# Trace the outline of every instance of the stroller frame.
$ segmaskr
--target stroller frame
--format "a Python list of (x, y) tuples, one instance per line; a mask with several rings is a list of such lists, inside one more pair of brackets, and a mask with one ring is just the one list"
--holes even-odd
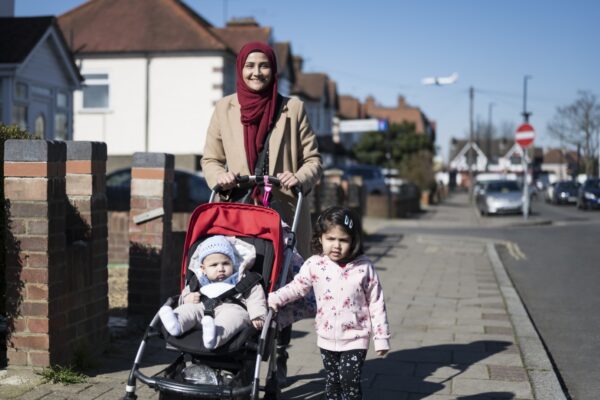
[[(181, 363), (184, 351), (167, 367), (150, 377), (139, 370), (147, 343), (154, 338), (162, 338), (159, 329), (161, 324), (158, 311), (154, 316), (146, 329), (137, 352), (126, 384), (124, 400), (138, 399), (135, 393), (137, 380), (162, 393), (188, 398), (211, 399), (224, 399), (247, 398), (254, 400), (258, 398), (259, 390), (269, 394), (272, 399), (277, 399), (281, 389), (276, 384), (277, 361), (278, 354), (275, 350), (278, 329), (274, 310), (269, 308), (256, 347), (248, 349), (256, 351), (256, 357), (252, 382), (248, 385), (237, 387), (226, 385), (197, 384), (180, 382), (167, 377), (159, 376), (173, 370)], [(278, 277), (278, 282), (265, 289), (269, 292), (283, 286), (288, 275), (293, 249), (295, 245), (295, 236), (304, 194), (296, 187), (292, 187), (292, 191), (297, 197), (296, 207), (292, 227), (292, 240), (283, 247), (283, 267)], [(276, 177), (255, 175), (253, 176), (238, 176), (236, 180), (239, 187), (246, 187), (250, 188), (267, 184), (280, 187), (280, 182)], [(267, 376), (267, 385), (260, 386), (260, 373), (263, 360), (269, 360)], [(215, 195), (225, 192), (218, 184), (212, 190), (211, 196), (208, 204), (215, 203)], [(164, 305), (171, 306), (176, 303), (178, 296), (174, 296), (166, 300)], [(184, 251), (184, 266), (187, 261), (187, 247)], [(188, 226), (188, 236), (190, 233), (190, 226)], [(188, 241), (186, 237), (186, 246)]]

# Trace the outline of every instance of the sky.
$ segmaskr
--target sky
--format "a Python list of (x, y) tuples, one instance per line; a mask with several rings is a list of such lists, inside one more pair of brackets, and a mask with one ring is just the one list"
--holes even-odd
[[(547, 126), (554, 116), (557, 108), (575, 102), (578, 90), (588, 90), (600, 98), (600, 54), (598, 42), (600, 38), (600, 1), (592, 0), (409, 0), (310, 0), (296, 1), (274, 0), (185, 0), (183, 1), (215, 26), (221, 27), (228, 18), (253, 16), (262, 26), (272, 26), (275, 41), (290, 41), (293, 53), (304, 58), (304, 72), (324, 72), (337, 82), (339, 94), (354, 96), (363, 101), (371, 94), (382, 106), (394, 107), (401, 95), (411, 105), (420, 107), (427, 116), (436, 122), (439, 153), (447, 162), (450, 138), (467, 138), (469, 130), (469, 87), (474, 89), (474, 118), (487, 123), (491, 119), (493, 125), (511, 124), (516, 127), (522, 122), (524, 82), (527, 75), (527, 108), (532, 114), (529, 121), (536, 130), (536, 146), (548, 147), (560, 144), (548, 134)], [(84, 0), (16, 0), (16, 16), (59, 15), (81, 4)], [(447, 76), (457, 72), (460, 78), (455, 84), (444, 86), (421, 85), (421, 79), (430, 76)]]

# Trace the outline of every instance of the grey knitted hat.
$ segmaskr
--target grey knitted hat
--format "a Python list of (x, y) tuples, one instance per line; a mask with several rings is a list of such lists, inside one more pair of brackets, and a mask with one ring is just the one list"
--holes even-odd
[(207, 238), (200, 245), (198, 249), (198, 259), (202, 265), (203, 260), (209, 255), (216, 253), (220, 253), (225, 255), (231, 259), (235, 270), (237, 270), (238, 263), (236, 257), (234, 248), (227, 238), (222, 235), (218, 235)]

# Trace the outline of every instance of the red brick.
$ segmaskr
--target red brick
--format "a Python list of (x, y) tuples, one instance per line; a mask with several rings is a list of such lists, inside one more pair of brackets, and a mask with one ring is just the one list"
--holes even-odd
[(47, 250), (48, 246), (48, 238), (44, 236), (20, 236), (19, 239), (22, 250), (37, 251), (42, 251)]
[(46, 219), (42, 220), (27, 220), (27, 233), (31, 235), (35, 235), (48, 234), (48, 221), (49, 220)]
[(68, 175), (66, 179), (66, 192), (68, 196), (90, 196), (93, 194), (92, 185), (92, 175)]
[(48, 333), (49, 331), (49, 322), (47, 318), (29, 318), (28, 320), (27, 327), (29, 332), (34, 333)]
[(48, 258), (48, 254), (44, 252), (45, 253), (29, 253), (24, 257), (26, 261), (26, 266), (30, 268), (47, 268), (49, 264)]
[(27, 203), (23, 202), (19, 202), (11, 200), (8, 209), (8, 213), (11, 217), (15, 218), (22, 217), (26, 218), (35, 217), (42, 218), (47, 217), (48, 213), (48, 203), (44, 202)]
[(23, 317), (20, 317), (13, 320), (12, 321), (13, 328), (13, 332), (17, 333), (21, 333), (26, 331), (27, 325), (27, 319)]
[(31, 301), (40, 300), (48, 300), (48, 289), (47, 285), (33, 284), (25, 284), (26, 292), (26, 299)]
[(48, 317), (48, 302), (29, 302), (27, 298), (21, 305), (21, 312), (23, 316), (32, 317)]
[(20, 219), (13, 219), (10, 221), (9, 230), (14, 234), (25, 234), (26, 232), (26, 221), (28, 220)]
[(48, 284), (48, 270), (39, 268), (24, 268), (21, 272), (21, 279), (26, 282), (31, 283), (41, 283)]
[(48, 352), (30, 352), (29, 355), (30, 365), (34, 367), (46, 367), (50, 366), (50, 353)]
[(12, 200), (35, 201), (44, 201), (48, 199), (48, 179), (44, 178), (5, 178), (4, 182), (5, 194), (5, 198)]
[(29, 334), (22, 335), (14, 335), (11, 337), (11, 341), (15, 349), (26, 349), (49, 350), (49, 339), (48, 335), (43, 335), (35, 334), (37, 335)]
[(4, 177), (44, 177), (48, 176), (49, 169), (49, 163), (43, 162), (4, 162)]
[(28, 360), (28, 352), (17, 349), (9, 348), (7, 351), (8, 364), (14, 366), (24, 366), (29, 365)]
[(165, 169), (161, 168), (132, 168), (131, 175), (133, 179), (150, 179), (165, 180)]
[(93, 169), (93, 164), (91, 160), (68, 160), (66, 163), (66, 170), (67, 174), (91, 174)]

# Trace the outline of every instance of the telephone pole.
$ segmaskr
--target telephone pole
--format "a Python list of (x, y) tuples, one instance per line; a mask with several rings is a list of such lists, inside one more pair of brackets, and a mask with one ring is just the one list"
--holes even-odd
[(474, 128), (473, 116), (474, 100), (474, 88), (471, 86), (469, 89), (470, 106), (469, 113), (469, 147), (467, 155), (468, 159), (469, 177), (469, 199), (471, 203), (473, 200), (473, 190), (474, 186), (473, 177), (473, 150)]

